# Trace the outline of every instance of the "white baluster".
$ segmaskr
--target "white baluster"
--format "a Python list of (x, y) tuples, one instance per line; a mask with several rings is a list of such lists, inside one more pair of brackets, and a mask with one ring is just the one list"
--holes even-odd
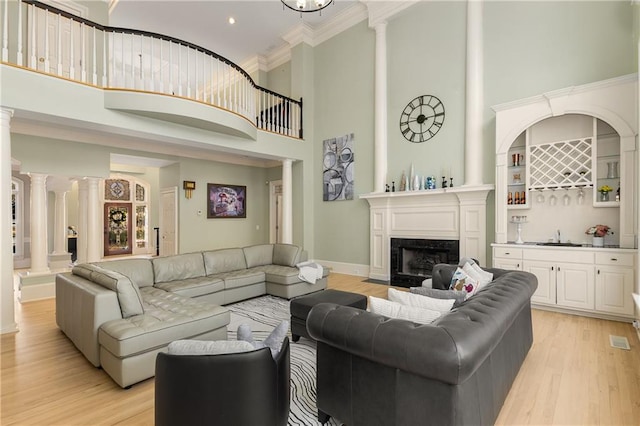
[(93, 60), (93, 64), (92, 83), (97, 86), (97, 53), (96, 32), (96, 27), (93, 27), (93, 54), (92, 52)]
[(185, 58), (187, 59), (186, 64), (187, 84), (187, 97), (191, 99), (191, 84), (190, 63), (190, 51), (191, 49), (188, 45), (186, 48), (187, 57)]
[(210, 96), (210, 104), (215, 104), (214, 95), (214, 74), (215, 76), (214, 69), (214, 59), (212, 55), (210, 58), (210, 72), (209, 76)]
[(172, 48), (172, 43), (173, 42), (169, 41), (169, 93), (174, 94), (173, 85), (173, 62), (172, 57), (173, 59)]
[(182, 89), (183, 85), (182, 78), (182, 45), (178, 44), (179, 49), (178, 50), (179, 55), (178, 72), (178, 96), (182, 96), (183, 91)]
[(234, 67), (233, 69), (232, 67), (233, 85), (233, 111), (237, 112), (238, 110), (238, 80), (237, 78), (238, 74)]
[(146, 86), (145, 84), (146, 80), (145, 76), (143, 58), (143, 46), (144, 36), (140, 35), (139, 41), (140, 47), (139, 52), (139, 65), (140, 69), (139, 76), (139, 83), (138, 88), (142, 89), (140, 90), (145, 90)]
[(198, 61), (199, 52), (196, 50), (194, 51), (195, 61), (194, 69), (195, 79), (195, 100), (199, 100), (199, 90)]
[(44, 56), (45, 54), (44, 63), (44, 71), (48, 74), (50, 70), (49, 53), (49, 30), (48, 32), (49, 24), (49, 14), (48, 10), (45, 10), (45, 29), (44, 27), (45, 35), (45, 49)]
[(87, 79), (86, 56), (86, 50), (85, 29), (85, 25), (83, 21), (80, 25), (81, 31), (80, 30), (81, 36), (81, 81), (86, 83)]
[(150, 74), (150, 86), (149, 90), (152, 92), (156, 91), (155, 90), (155, 86), (154, 82), (155, 80), (154, 67), (154, 45), (153, 40), (154, 40), (153, 36), (150, 36), (150, 58), (149, 62)]
[(220, 62), (218, 58), (216, 58), (216, 82), (217, 102), (217, 106), (221, 106), (220, 89), (220, 83), (219, 79), (220, 75)]
[(110, 33), (111, 41), (110, 46), (111, 44), (111, 74), (109, 77), (109, 87), (116, 87), (117, 78), (116, 75), (116, 33)]
[(164, 93), (164, 79), (163, 81), (164, 75), (163, 71), (164, 67), (164, 63), (163, 58), (164, 58), (163, 51), (164, 42), (161, 38), (159, 41), (160, 51), (159, 73), (159, 92)]
[(70, 41), (69, 39), (70, 47), (70, 61), (69, 78), (73, 80), (75, 78), (74, 49), (75, 45), (74, 40), (74, 26), (75, 22), (73, 21), (74, 20), (70, 21)]
[(103, 58), (102, 69), (103, 73), (102, 80), (102, 87), (108, 87), (108, 83), (107, 72), (108, 68), (107, 55), (107, 41), (108, 33), (104, 30), (102, 30), (103, 48)]
[(62, 39), (61, 20), (61, 16), (59, 13), (57, 16), (57, 23), (56, 27), (57, 37), (57, 75), (62, 77)]
[(36, 16), (37, 10), (34, 5), (30, 5), (31, 11), (31, 29), (32, 29), (31, 33), (31, 38), (30, 67), (33, 69), (37, 69), (36, 43)]
[(135, 89), (136, 85), (135, 67), (134, 48), (134, 34), (129, 34), (130, 40), (130, 49), (131, 55), (130, 59), (131, 69), (131, 86), (126, 86), (132, 89)]
[[(23, 63), (23, 33), (22, 35), (23, 27), (22, 12), (23, 8), (22, 1), (18, 0), (18, 31), (17, 58), (17, 65), (22, 67)], [(5, 23), (5, 31), (7, 28), (6, 21)], [(4, 2), (7, 3), (9, 2)]]
[(4, 2), (3, 32), (2, 51), (2, 61), (7, 62), (9, 58), (8, 43), (8, 3), (10, 3), (6, 0)]
[(121, 54), (122, 72), (122, 81), (120, 85), (121, 88), (126, 88), (126, 73), (125, 62), (124, 58), (125, 54), (124, 46), (125, 42), (124, 40), (125, 36), (124, 32), (122, 33), (121, 34), (121, 49), (120, 56)]

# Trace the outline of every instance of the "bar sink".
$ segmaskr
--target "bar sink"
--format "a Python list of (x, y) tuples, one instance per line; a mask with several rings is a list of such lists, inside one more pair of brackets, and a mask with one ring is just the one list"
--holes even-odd
[(538, 245), (545, 246), (565, 247), (581, 247), (582, 245), (583, 244), (578, 244), (566, 242), (562, 243), (563, 242), (546, 242), (542, 243), (538, 243)]

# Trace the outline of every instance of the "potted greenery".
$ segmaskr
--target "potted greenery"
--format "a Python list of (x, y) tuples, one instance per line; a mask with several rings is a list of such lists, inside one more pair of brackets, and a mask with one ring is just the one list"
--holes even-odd
[(600, 201), (603, 202), (609, 201), (609, 193), (614, 189), (608, 185), (602, 185), (598, 190), (600, 194)]

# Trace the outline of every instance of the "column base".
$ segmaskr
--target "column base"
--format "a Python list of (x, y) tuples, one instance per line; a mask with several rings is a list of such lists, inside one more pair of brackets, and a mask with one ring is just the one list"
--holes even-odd
[(51, 253), (48, 257), (48, 265), (51, 270), (58, 269), (65, 269), (70, 267), (71, 261), (71, 253), (60, 253), (62, 254)]

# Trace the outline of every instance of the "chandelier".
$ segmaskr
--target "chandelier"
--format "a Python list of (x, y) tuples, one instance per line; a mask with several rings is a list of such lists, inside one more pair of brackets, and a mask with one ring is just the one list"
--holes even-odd
[(297, 12), (304, 13), (319, 12), (328, 6), (333, 3), (333, 0), (281, 0), (282, 4), (286, 7), (292, 10)]

